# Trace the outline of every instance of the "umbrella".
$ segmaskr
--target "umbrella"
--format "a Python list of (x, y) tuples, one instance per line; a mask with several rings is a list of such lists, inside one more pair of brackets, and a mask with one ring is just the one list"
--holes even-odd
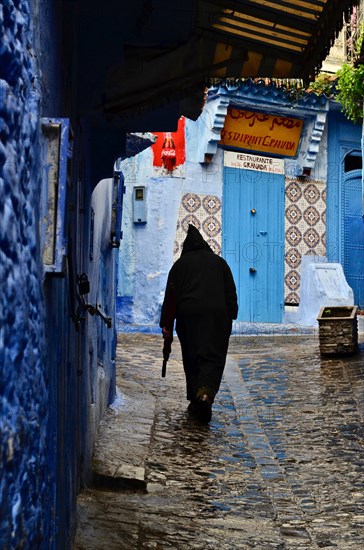
[(162, 377), (165, 377), (166, 375), (166, 368), (167, 362), (169, 358), (171, 351), (171, 346), (172, 340), (171, 340), (167, 338), (165, 340), (164, 338), (163, 355), (162, 375)]

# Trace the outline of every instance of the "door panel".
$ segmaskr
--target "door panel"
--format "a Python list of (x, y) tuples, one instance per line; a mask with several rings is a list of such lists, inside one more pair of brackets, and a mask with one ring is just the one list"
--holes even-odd
[(281, 322), (283, 313), (284, 241), (284, 176), (229, 168), (224, 168), (223, 225), (223, 255), (231, 267), (237, 287), (239, 303), (239, 320), (253, 322)]
[(355, 304), (364, 308), (364, 223), (361, 210), (362, 206), (362, 181), (361, 170), (356, 170), (345, 175), (343, 179), (343, 268), (349, 286), (353, 289)]

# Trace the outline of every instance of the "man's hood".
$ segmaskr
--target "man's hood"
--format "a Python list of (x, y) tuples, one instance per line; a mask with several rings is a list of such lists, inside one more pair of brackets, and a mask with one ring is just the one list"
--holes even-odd
[(191, 224), (189, 224), (187, 235), (183, 245), (181, 256), (191, 251), (200, 249), (209, 251), (213, 253), (213, 251), (208, 244), (203, 238), (199, 231)]

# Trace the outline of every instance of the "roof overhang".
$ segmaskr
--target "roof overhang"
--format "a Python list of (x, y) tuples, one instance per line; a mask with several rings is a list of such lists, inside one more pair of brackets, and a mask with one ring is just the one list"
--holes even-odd
[[(135, 0), (126, 4), (116, 0), (108, 0), (105, 7), (86, 0), (63, 0), (77, 7), (79, 62), (79, 76), (83, 92), (81, 110), (97, 112), (120, 121), (129, 119), (121, 124), (131, 131), (158, 129), (151, 126), (146, 113), (163, 109), (173, 115), (175, 122), (180, 114), (196, 119), (201, 112), (205, 87), (211, 77), (251, 77), (300, 78), (307, 82), (315, 76), (342, 26), (344, 19), (358, 0), (187, 0), (183, 2), (170, 0)], [(136, 122), (138, 115), (144, 122)], [(163, 127), (168, 130), (167, 120)]]
[[(354, 3), (349, 0), (211, 0), (204, 2), (204, 13), (209, 15), (201, 24), (201, 31), (211, 36), (219, 48), (216, 52), (217, 63), (225, 56), (226, 60), (226, 67), (220, 70), (219, 76), (225, 76), (289, 78), (299, 78), (307, 82), (315, 76), (328, 53)], [(233, 58), (236, 49), (245, 50), (246, 56), (242, 63), (234, 62), (234, 68), (230, 69), (229, 60)]]

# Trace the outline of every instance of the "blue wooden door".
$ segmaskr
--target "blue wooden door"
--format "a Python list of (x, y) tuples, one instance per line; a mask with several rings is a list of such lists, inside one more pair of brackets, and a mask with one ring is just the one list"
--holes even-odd
[(239, 313), (238, 320), (252, 322), (281, 322), (284, 308), (284, 176), (233, 168), (224, 168), (223, 213), (223, 255), (231, 267), (237, 288), (239, 304)]
[(345, 174), (343, 178), (342, 193), (342, 234), (343, 238), (342, 255), (342, 260), (344, 272), (349, 286), (353, 289), (354, 295), (354, 303), (360, 307), (364, 307), (364, 221), (362, 215), (362, 174), (361, 170), (354, 170)]

